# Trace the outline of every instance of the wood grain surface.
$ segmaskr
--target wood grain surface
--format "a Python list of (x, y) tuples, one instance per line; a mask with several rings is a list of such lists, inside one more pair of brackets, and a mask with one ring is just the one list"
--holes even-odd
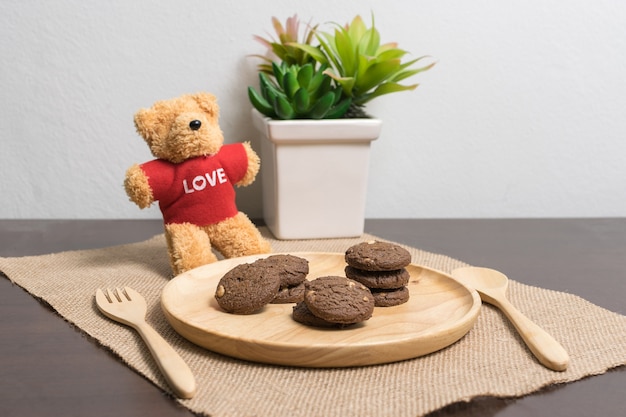
[[(324, 329), (307, 326), (294, 321), (291, 316), (293, 304), (269, 304), (257, 313), (249, 315), (237, 315), (224, 312), (219, 306), (214, 296), (217, 285), (222, 276), (236, 265), (251, 262), (264, 256), (252, 256), (216, 262), (184, 273), (170, 281), (163, 290), (161, 304), (168, 321), (179, 334), (194, 343), (213, 351), (242, 359), (271, 364), (310, 367), (336, 367), (359, 366), (393, 362), (425, 355), (446, 347), (458, 340), (470, 330), (479, 314), (480, 302), (478, 294), (462, 285), (446, 274), (411, 263), (407, 268), (411, 276), (409, 283), (410, 298), (407, 303), (393, 307), (376, 307), (372, 318), (362, 323), (342, 329)], [(342, 253), (292, 253), (308, 260), (310, 268), (308, 280), (327, 275), (344, 275), (345, 261)]]

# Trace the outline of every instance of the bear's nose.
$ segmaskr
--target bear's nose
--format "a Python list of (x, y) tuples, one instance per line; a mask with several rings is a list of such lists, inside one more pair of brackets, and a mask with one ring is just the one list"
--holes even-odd
[(200, 129), (202, 122), (198, 120), (194, 120), (189, 123), (189, 125), (190, 129), (195, 131), (196, 130)]

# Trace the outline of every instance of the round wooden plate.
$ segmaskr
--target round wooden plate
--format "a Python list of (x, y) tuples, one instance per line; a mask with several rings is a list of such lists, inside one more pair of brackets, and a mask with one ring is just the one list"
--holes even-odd
[[(261, 255), (230, 259), (203, 266), (177, 276), (166, 285), (162, 293), (161, 303), (165, 316), (176, 331), (191, 342), (215, 352), (242, 359), (270, 364), (309, 367), (339, 367), (360, 366), (393, 362), (418, 357), (447, 347), (461, 338), (471, 329), (478, 315), (481, 303), (478, 294), (441, 272), (413, 264), (407, 267), (411, 277), (409, 284), (410, 298), (407, 303), (393, 307), (376, 307), (373, 316), (365, 322), (343, 329), (323, 329), (306, 326), (294, 321), (291, 316), (293, 304), (269, 304), (257, 313), (249, 315), (234, 315), (222, 311), (213, 296), (220, 278), (236, 265), (269, 256)], [(344, 275), (345, 262), (343, 253), (291, 253), (307, 259), (310, 267), (309, 280), (326, 275)]]

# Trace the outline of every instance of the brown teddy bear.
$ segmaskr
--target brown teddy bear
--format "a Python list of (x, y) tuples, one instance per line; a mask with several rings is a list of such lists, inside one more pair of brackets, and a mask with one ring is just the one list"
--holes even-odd
[(245, 186), (253, 182), (260, 167), (260, 159), (248, 143), (223, 144), (224, 138), (218, 123), (219, 109), (215, 97), (206, 92), (155, 102), (151, 108), (139, 110), (134, 117), (136, 129), (146, 142), (156, 159), (140, 165), (136, 164), (127, 170), (124, 185), (130, 200), (143, 209), (158, 201), (163, 216), (171, 266), (175, 275), (217, 260), (213, 247), (226, 258), (271, 252), (270, 245), (261, 235), (250, 219), (236, 208), (234, 185)]

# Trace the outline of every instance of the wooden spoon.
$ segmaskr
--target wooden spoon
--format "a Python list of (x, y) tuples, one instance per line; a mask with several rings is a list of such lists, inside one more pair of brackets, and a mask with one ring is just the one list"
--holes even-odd
[(475, 267), (456, 268), (452, 273), (453, 277), (469, 287), (474, 288), (479, 294), (482, 300), (499, 308), (513, 324), (531, 351), (543, 365), (552, 370), (563, 371), (569, 366), (569, 355), (565, 350), (554, 338), (525, 316), (510, 303), (506, 297), (506, 290), (508, 286), (508, 278), (500, 272), (492, 269)]

